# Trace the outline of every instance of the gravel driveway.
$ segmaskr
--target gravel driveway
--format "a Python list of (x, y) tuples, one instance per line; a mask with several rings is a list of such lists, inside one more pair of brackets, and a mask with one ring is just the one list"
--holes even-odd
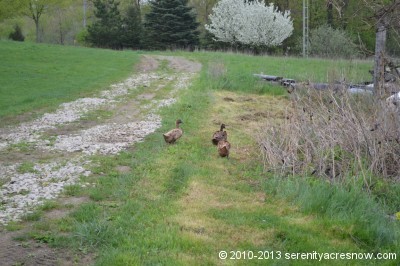
[[(12, 221), (19, 221), (22, 216), (32, 212), (35, 206), (42, 204), (46, 200), (56, 198), (65, 186), (74, 184), (89, 185), (80, 183), (80, 177), (90, 175), (91, 155), (101, 154), (103, 155), (116, 154), (137, 142), (142, 141), (147, 135), (156, 131), (161, 125), (162, 119), (158, 113), (160, 108), (171, 105), (175, 102), (179, 91), (188, 87), (193, 77), (201, 68), (200, 64), (179, 57), (155, 56), (143, 56), (142, 60), (138, 67), (138, 72), (120, 83), (112, 85), (107, 89), (90, 98), (81, 98), (71, 102), (63, 103), (54, 113), (47, 113), (37, 119), (14, 126), (0, 129), (0, 224), (6, 224)], [(166, 61), (173, 72), (167, 74), (157, 70), (160, 61)], [(86, 118), (96, 116), (99, 110), (111, 115), (107, 117), (92, 119)]]

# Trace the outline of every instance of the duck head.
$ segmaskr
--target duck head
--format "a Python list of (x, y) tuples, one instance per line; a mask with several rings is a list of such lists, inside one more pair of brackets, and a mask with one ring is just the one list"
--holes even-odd
[(183, 123), (184, 122), (180, 119), (177, 119), (176, 122), (176, 126), (179, 127), (179, 125)]

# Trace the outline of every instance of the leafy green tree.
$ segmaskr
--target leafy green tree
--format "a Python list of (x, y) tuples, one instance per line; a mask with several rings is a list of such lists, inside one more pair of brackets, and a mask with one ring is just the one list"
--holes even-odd
[(95, 0), (94, 3), (96, 9), (95, 12), (95, 16), (98, 20), (88, 27), (88, 35), (86, 41), (97, 47), (109, 48), (116, 49), (122, 49), (122, 31), (123, 33), (122, 25), (123, 25), (121, 16), (118, 7), (119, 3), (112, 0)]
[(36, 33), (36, 42), (41, 42), (42, 39), (40, 33), (40, 23), (42, 15), (49, 12), (51, 6), (57, 5), (61, 1), (53, 0), (19, 0), (15, 1), (7, 0), (0, 0), (0, 21), (4, 19), (10, 18), (14, 18), (19, 16), (24, 15), (30, 18), (34, 21), (35, 25)]
[(126, 15), (123, 19), (123, 26), (122, 24), (123, 29), (122, 42), (123, 47), (138, 49), (140, 48), (140, 43), (142, 31), (141, 15), (139, 6), (137, 5), (131, 5), (127, 8)]
[(13, 18), (21, 14), (22, 10), (26, 7), (27, 7), (27, 2), (25, 1), (5, 0), (0, 0), (0, 22), (4, 20), (9, 18)]
[(149, 13), (146, 13), (144, 25), (146, 31), (145, 38), (145, 48), (152, 49), (194, 48), (199, 42), (199, 38), (198, 40), (199, 33), (197, 29), (199, 24), (196, 21), (196, 15), (193, 9), (187, 5), (187, 0), (155, 0), (150, 2), (151, 9)]

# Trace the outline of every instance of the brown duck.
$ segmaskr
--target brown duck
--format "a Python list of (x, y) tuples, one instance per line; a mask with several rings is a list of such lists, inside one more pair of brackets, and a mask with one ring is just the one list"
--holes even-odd
[(226, 157), (229, 158), (229, 153), (231, 146), (231, 144), (226, 140), (222, 140), (218, 142), (218, 147), (217, 145), (219, 155), (222, 157)]
[(220, 130), (215, 132), (213, 135), (212, 140), (212, 142), (214, 145), (218, 145), (218, 142), (222, 140), (227, 140), (227, 132), (223, 130), (226, 126), (225, 124), (221, 124)]
[(181, 119), (177, 119), (179, 120), (176, 120), (176, 128), (173, 129), (164, 134), (163, 135), (164, 138), (166, 142), (172, 144), (176, 142), (182, 135), (183, 134), (183, 130), (180, 128), (179, 127), (180, 124), (183, 123)]

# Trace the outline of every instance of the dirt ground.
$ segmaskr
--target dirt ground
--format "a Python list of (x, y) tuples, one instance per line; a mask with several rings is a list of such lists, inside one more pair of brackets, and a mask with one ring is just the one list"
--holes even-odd
[[(176, 82), (188, 86), (193, 74), (201, 69), (201, 64), (177, 57), (144, 55), (137, 67), (134, 79), (135, 87), (144, 87), (143, 93), (132, 97), (129, 92), (119, 97), (116, 103), (100, 110), (106, 113), (104, 117), (100, 115), (94, 118), (87, 119), (83, 116), (71, 122), (59, 123), (52, 127), (41, 129), (28, 129), (26, 136), (32, 138), (35, 134), (39, 136), (32, 141), (22, 134), (16, 134), (20, 128), (0, 128), (0, 172), (4, 179), (0, 178), (1, 192), (0, 219), (3, 210), (12, 205), (17, 205), (18, 199), (13, 198), (14, 194), (24, 194), (17, 192), (6, 190), (18, 181), (16, 169), (26, 162), (30, 162), (35, 165), (44, 160), (54, 163), (63, 162), (80, 158), (77, 162), (89, 155), (99, 153), (104, 150), (112, 152), (121, 150), (108, 150), (104, 148), (120, 145), (121, 149), (129, 148), (138, 139), (143, 138), (160, 124), (160, 119), (154, 111), (163, 106), (173, 103), (177, 96), (177, 88), (168, 93), (163, 90), (168, 82)], [(74, 254), (69, 250), (51, 248), (45, 243), (39, 239), (32, 238), (28, 233), (32, 230), (33, 222), (18, 222), (19, 230), (10, 231), (0, 224), (0, 266), (29, 265), (91, 265), (95, 258), (95, 254)], [(91, 130), (97, 130), (101, 133), (101, 128), (105, 127), (107, 131), (116, 127), (117, 134), (97, 140), (102, 146), (92, 153), (84, 146), (69, 150), (56, 149), (58, 144), (62, 147), (63, 140), (85, 138), (85, 134), (90, 135)], [(80, 204), (89, 199), (83, 198), (64, 197), (56, 199), (64, 205), (69, 204), (73, 208), (61, 208), (45, 213), (41, 219), (60, 219)], [(159, 73), (160, 61), (168, 61), (168, 67), (177, 74), (172, 78), (165, 73)], [(125, 81), (125, 85), (111, 85), (119, 89), (127, 88)], [(43, 176), (31, 174), (31, 179), (41, 179)], [(18, 140), (12, 140), (12, 134), (16, 136), (23, 136)], [(142, 79), (135, 77), (139, 75), (144, 75)], [(32, 143), (26, 147), (21, 144)], [(130, 169), (118, 169), (123, 172)], [(7, 223), (12, 221), (4, 218)], [(110, 154), (104, 151), (105, 155)], [(83, 164), (78, 167), (85, 167)], [(35, 203), (40, 205), (40, 201)], [(93, 145), (97, 144), (94, 140)]]

